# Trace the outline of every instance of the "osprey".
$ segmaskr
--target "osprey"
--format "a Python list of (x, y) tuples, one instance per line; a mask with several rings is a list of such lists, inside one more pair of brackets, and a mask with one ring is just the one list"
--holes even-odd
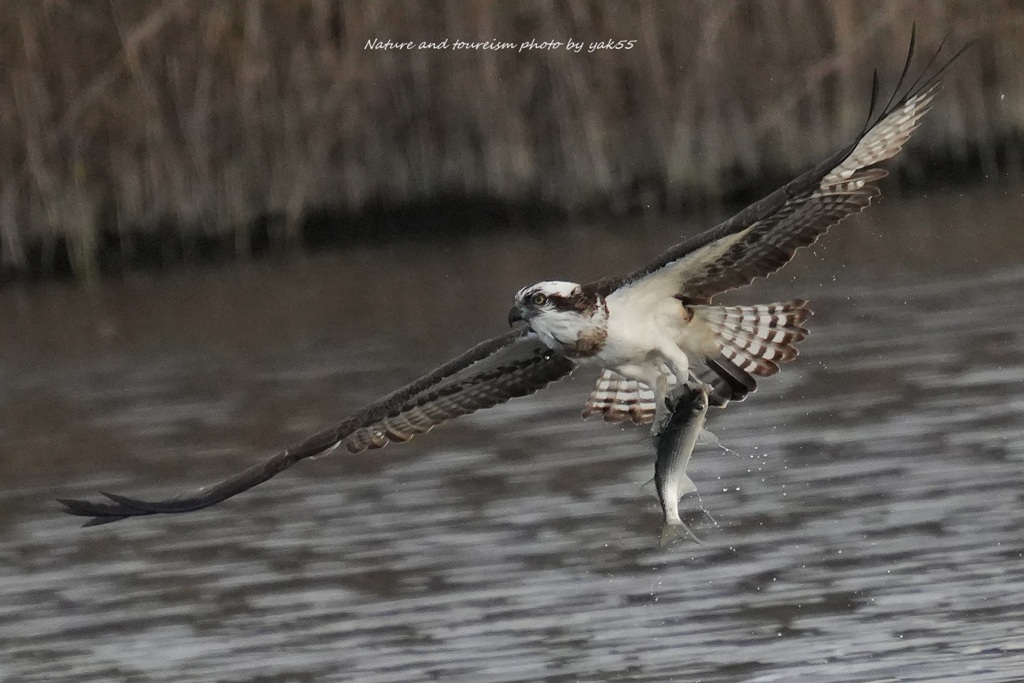
[(604, 369), (584, 409), (584, 416), (599, 413), (608, 421), (652, 422), (661, 416), (671, 389), (693, 377), (709, 386), (711, 404), (721, 406), (744, 397), (756, 388), (756, 376), (770, 376), (798, 355), (794, 345), (807, 335), (801, 324), (811, 313), (803, 300), (752, 306), (715, 306), (712, 297), (775, 272), (792, 258), (795, 251), (816, 241), (831, 225), (865, 208), (880, 191), (872, 184), (887, 174), (875, 165), (897, 154), (919, 124), (939, 88), (939, 76), (963, 50), (932, 71), (938, 50), (917, 79), (908, 79), (914, 48), (913, 33), (905, 66), (890, 99), (879, 107), (877, 72), (874, 76), (867, 123), (849, 144), (814, 167), (716, 227), (674, 245), (650, 263), (625, 276), (584, 284), (546, 280), (518, 291), (508, 318), (514, 329), (482, 343), (435, 370), (350, 415), (344, 421), (228, 479), (194, 493), (160, 501), (145, 501), (105, 492), (108, 502), (62, 499), (68, 513), (89, 517), (86, 527), (141, 515), (188, 512), (211, 506), (258, 485), (301, 460), (342, 448), (351, 453), (407, 440), (453, 418), (528, 395), (570, 374), (578, 365), (597, 365)]

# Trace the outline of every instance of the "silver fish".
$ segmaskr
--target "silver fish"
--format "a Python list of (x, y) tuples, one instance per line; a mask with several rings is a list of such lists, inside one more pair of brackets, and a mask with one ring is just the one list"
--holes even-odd
[[(656, 451), (657, 455), (654, 480), (664, 515), (664, 523), (660, 541), (665, 544), (681, 530), (696, 542), (701, 542), (679, 517), (678, 502), (683, 495), (697, 489), (686, 472), (693, 451), (701, 437), (709, 404), (709, 388), (701, 382), (680, 384), (667, 401), (669, 411), (663, 421), (655, 426)], [(714, 439), (713, 434), (704, 438)]]

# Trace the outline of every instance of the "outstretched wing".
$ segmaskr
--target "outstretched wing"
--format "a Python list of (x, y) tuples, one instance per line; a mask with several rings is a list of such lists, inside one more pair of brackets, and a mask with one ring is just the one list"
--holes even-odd
[(718, 293), (747, 285), (756, 277), (765, 277), (779, 269), (791, 259), (797, 249), (810, 245), (833, 224), (864, 209), (880, 191), (872, 183), (885, 176), (887, 172), (874, 166), (898, 153), (927, 111), (939, 87), (939, 76), (962, 53), (964, 48), (930, 74), (938, 56), (938, 50), (916, 79), (908, 79), (915, 41), (912, 35), (905, 67), (892, 95), (884, 106), (878, 107), (878, 78), (874, 79), (869, 117), (862, 131), (853, 142), (818, 165), (718, 226), (672, 247), (650, 264), (621, 279), (602, 284), (605, 292), (657, 297), (681, 296), (696, 302), (705, 302)]
[(61, 499), (67, 513), (91, 518), (84, 526), (103, 524), (135, 516), (188, 512), (212, 506), (264, 482), (303, 459), (328, 453), (340, 447), (352, 453), (385, 446), (389, 441), (405, 441), (451, 419), (533, 393), (572, 372), (575, 362), (551, 350), (532, 333), (524, 330), (513, 330), (476, 346), (439, 368), (356, 412), (337, 425), (313, 435), (300, 443), (230, 478), (192, 494), (159, 501), (145, 501), (105, 492), (101, 493), (111, 502)]

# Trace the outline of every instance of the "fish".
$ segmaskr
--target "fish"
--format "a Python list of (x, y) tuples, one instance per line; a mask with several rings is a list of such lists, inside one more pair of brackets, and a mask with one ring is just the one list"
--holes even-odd
[(703, 430), (709, 405), (709, 387), (701, 382), (680, 383), (666, 399), (667, 414), (662, 421), (655, 425), (654, 436), (656, 443), (655, 484), (664, 517), (661, 538), (662, 545), (666, 544), (681, 530), (700, 545), (700, 540), (679, 517), (678, 506), (680, 497), (697, 489), (686, 472), (693, 451), (700, 440), (715, 441), (714, 436)]

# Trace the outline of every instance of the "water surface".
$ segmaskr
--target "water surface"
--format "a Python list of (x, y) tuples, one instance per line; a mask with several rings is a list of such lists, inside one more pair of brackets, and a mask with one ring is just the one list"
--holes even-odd
[(706, 544), (660, 547), (657, 499), (641, 486), (653, 475), (653, 449), (645, 433), (578, 419), (593, 373), (582, 373), (544, 392), (452, 423), (412, 442), (363, 455), (306, 462), (261, 487), (207, 512), (81, 529), (52, 500), (106, 489), (158, 496), (211, 482), (281, 448), (501, 329), (512, 291), (542, 277), (591, 277), (630, 269), (665, 246), (684, 228), (662, 224), (586, 226), (527, 237), (498, 237), (442, 246), (401, 245), (296, 261), (127, 280), (90, 292), (57, 285), (0, 293), (5, 337), (0, 344), (0, 680), (265, 681), (823, 681), (1016, 681), (1024, 664), (1024, 278), (1017, 195), (949, 197), (938, 215), (930, 199), (896, 201), (837, 231), (777, 278), (731, 298), (751, 302), (802, 295), (816, 311), (800, 359), (743, 403), (711, 415), (709, 425), (727, 449), (701, 448), (690, 466), (700, 495), (683, 499), (688, 518)]

